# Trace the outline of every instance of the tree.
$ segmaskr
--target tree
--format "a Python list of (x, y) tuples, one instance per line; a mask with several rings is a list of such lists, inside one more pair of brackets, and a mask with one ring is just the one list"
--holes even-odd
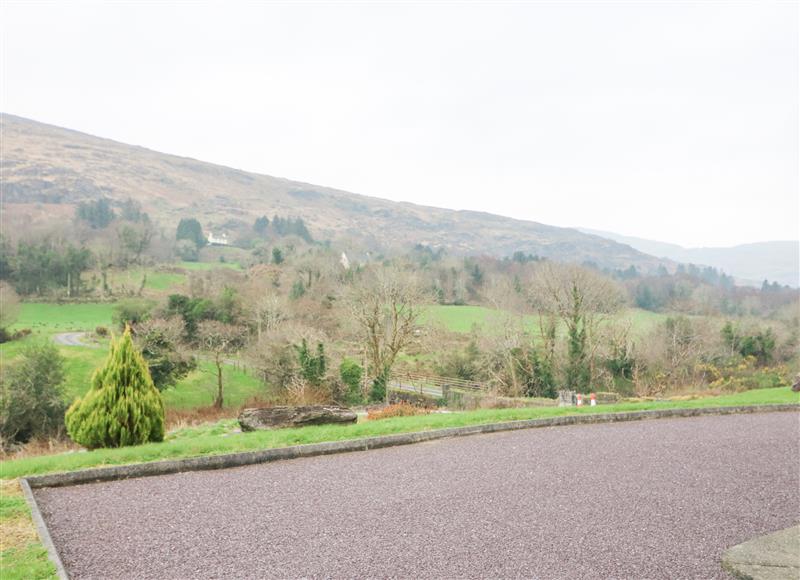
[(9, 339), (9, 334), (8, 327), (12, 325), (17, 319), (20, 309), (19, 297), (11, 286), (11, 285), (5, 282), (0, 282), (0, 343), (4, 342)]
[(110, 201), (106, 198), (102, 198), (97, 200), (81, 202), (77, 207), (76, 212), (76, 216), (80, 219), (87, 222), (92, 229), (102, 229), (108, 226), (115, 217)]
[(136, 299), (129, 299), (118, 302), (114, 307), (112, 315), (112, 320), (120, 329), (124, 329), (128, 325), (136, 325), (145, 321), (149, 318), (154, 306), (153, 302), (148, 300)]
[(415, 329), (423, 310), (426, 294), (414, 274), (390, 267), (364, 272), (362, 277), (356, 281), (347, 298), (347, 302), (354, 321), (358, 325), (364, 350), (369, 364), (367, 371), (373, 385), (371, 396), (372, 400), (380, 400), (386, 396), (386, 385), (398, 353), (413, 339)]
[(618, 286), (611, 280), (589, 269), (574, 265), (567, 265), (545, 262), (539, 264), (532, 278), (529, 297), (534, 308), (540, 313), (560, 319), (567, 330), (567, 361), (565, 371), (566, 388), (586, 393), (594, 379), (595, 354), (599, 343), (596, 339), (601, 322), (620, 308), (623, 298)]
[(341, 363), (339, 369), (340, 378), (346, 387), (346, 392), (345, 397), (347, 403), (353, 405), (362, 403), (364, 399), (362, 392), (362, 388), (363, 368), (356, 362), (350, 359), (346, 358)]
[(215, 408), (222, 409), (224, 400), (223, 377), (223, 368), (227, 356), (233, 355), (243, 346), (245, 335), (244, 330), (236, 326), (213, 320), (202, 321), (198, 326), (198, 334), (201, 347), (212, 355), (217, 374), (217, 392), (213, 404)]
[(197, 366), (194, 358), (185, 353), (181, 347), (181, 341), (184, 330), (184, 325), (181, 319), (175, 317), (170, 319), (158, 318), (139, 323), (135, 327), (135, 342), (147, 364), (153, 383), (158, 390), (162, 391), (174, 385)]
[(188, 240), (194, 243), (196, 249), (200, 249), (206, 245), (206, 239), (203, 233), (202, 228), (197, 219), (193, 218), (183, 218), (180, 221), (176, 231), (176, 241)]
[(164, 420), (164, 404), (160, 394), (154, 385), (145, 361), (133, 342), (130, 327), (126, 327), (124, 334), (118, 341), (112, 341), (110, 352), (104, 366), (95, 371), (89, 392), (82, 398), (77, 399), (67, 411), (66, 422), (68, 433), (73, 440), (90, 449), (131, 445), (163, 440), (165, 431)]
[(284, 258), (282, 250), (278, 247), (272, 247), (272, 263), (279, 265), (284, 262)]
[(327, 363), (323, 345), (321, 342), (317, 344), (316, 354), (312, 353), (308, 347), (307, 340), (303, 338), (301, 344), (294, 347), (297, 353), (301, 377), (312, 386), (319, 386), (324, 378), (327, 367)]
[(62, 386), (64, 379), (64, 360), (56, 346), (49, 342), (37, 342), (24, 347), (18, 356), (4, 367), (0, 376), (0, 447), (4, 447), (9, 443), (23, 443), (37, 437), (47, 437), (56, 436), (63, 430), (65, 405), (62, 396)]
[(266, 234), (268, 229), (269, 223), (269, 219), (265, 216), (261, 216), (255, 220), (253, 227), (254, 232), (263, 238)]

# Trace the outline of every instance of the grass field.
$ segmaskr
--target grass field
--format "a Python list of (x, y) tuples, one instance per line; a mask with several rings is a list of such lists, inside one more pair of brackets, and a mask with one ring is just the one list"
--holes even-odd
[(145, 289), (159, 291), (178, 291), (181, 285), (186, 282), (186, 275), (182, 273), (168, 272), (152, 269), (133, 268), (126, 270), (112, 270), (108, 275), (108, 282), (110, 286), (116, 290), (123, 288), (135, 291), (140, 287), (144, 275), (146, 275), (145, 285)]
[[(484, 329), (503, 324), (507, 318), (502, 312), (488, 307), (465, 305), (461, 306), (443, 305), (435, 305), (427, 308), (423, 317), (423, 322), (440, 324), (452, 332), (463, 333), (469, 333), (475, 325)], [(666, 319), (668, 315), (632, 308), (624, 311), (617, 317), (621, 320), (630, 321), (633, 332), (643, 334), (651, 330)], [(538, 318), (534, 315), (519, 316), (511, 315), (515, 320), (521, 318), (524, 325), (528, 328), (538, 328)]]
[(18, 318), (13, 328), (28, 328), (41, 331), (86, 331), (93, 330), (98, 326), (111, 326), (114, 303), (98, 303), (62, 304), (26, 302), (21, 304), (21, 310)]
[(238, 270), (242, 269), (241, 264), (234, 262), (188, 262), (184, 261), (179, 263), (178, 266), (186, 270), (195, 271), (211, 270), (221, 268), (226, 268)]

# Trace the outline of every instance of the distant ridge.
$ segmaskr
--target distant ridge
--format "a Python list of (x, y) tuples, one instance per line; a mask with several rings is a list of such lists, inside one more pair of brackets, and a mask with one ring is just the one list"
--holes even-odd
[(800, 241), (769, 241), (745, 244), (729, 247), (709, 247), (687, 248), (674, 244), (622, 235), (610, 232), (585, 228), (577, 228), (582, 232), (599, 236), (628, 245), (644, 253), (678, 262), (711, 266), (720, 269), (742, 281), (759, 286), (765, 279), (794, 287), (800, 286)]

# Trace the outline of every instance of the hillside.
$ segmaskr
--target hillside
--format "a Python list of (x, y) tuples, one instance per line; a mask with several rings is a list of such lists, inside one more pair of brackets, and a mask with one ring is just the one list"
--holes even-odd
[(581, 232), (601, 236), (628, 245), (642, 252), (678, 262), (699, 264), (711, 266), (721, 269), (743, 282), (747, 282), (753, 285), (760, 285), (765, 279), (794, 287), (800, 285), (800, 241), (773, 241), (745, 244), (729, 247), (708, 247), (686, 248), (678, 245), (585, 228), (580, 228)]
[(2, 116), (2, 166), (4, 224), (13, 232), (15, 227), (70, 218), (76, 202), (105, 196), (113, 200), (136, 199), (160, 223), (172, 227), (181, 217), (196, 216), (207, 229), (222, 231), (236, 221), (251, 223), (257, 216), (277, 214), (304, 218), (316, 239), (333, 241), (343, 246), (382, 251), (406, 249), (418, 243), (445, 248), (450, 254), (485, 254), (505, 257), (516, 251), (537, 254), (552, 259), (577, 262), (592, 261), (603, 267), (624, 268), (633, 264), (643, 271), (651, 271), (664, 262), (621, 243), (573, 230), (472, 211), (458, 211), (394, 202), (270, 176), (256, 174), (191, 159), (173, 156), (6, 114)]

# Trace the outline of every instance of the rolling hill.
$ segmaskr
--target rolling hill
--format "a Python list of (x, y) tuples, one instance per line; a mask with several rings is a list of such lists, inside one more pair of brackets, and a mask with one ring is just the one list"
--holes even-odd
[(628, 245), (644, 253), (683, 263), (691, 263), (716, 267), (735, 277), (739, 282), (759, 286), (765, 279), (794, 287), (800, 285), (800, 241), (773, 241), (745, 244), (729, 247), (707, 247), (687, 248), (674, 244), (622, 235), (593, 229), (579, 228), (582, 232), (600, 236)]
[[(3, 113), (1, 120), (2, 144), (3, 220), (7, 230), (72, 218), (75, 203), (104, 196), (118, 202), (131, 198), (138, 201), (162, 225), (172, 227), (183, 217), (197, 217), (206, 228), (222, 231), (238, 222), (251, 223), (258, 215), (303, 217), (316, 239), (331, 241), (343, 246), (380, 251), (404, 250), (418, 244), (445, 248), (450, 254), (507, 256), (518, 250), (556, 260), (578, 262), (591, 261), (602, 267), (623, 268), (633, 265), (646, 273), (668, 262), (609, 239), (564, 228), (473, 211), (459, 211), (395, 202), (286, 179), (251, 173), (183, 157), (161, 153)], [(535, 203), (547, 202), (539, 197)]]

